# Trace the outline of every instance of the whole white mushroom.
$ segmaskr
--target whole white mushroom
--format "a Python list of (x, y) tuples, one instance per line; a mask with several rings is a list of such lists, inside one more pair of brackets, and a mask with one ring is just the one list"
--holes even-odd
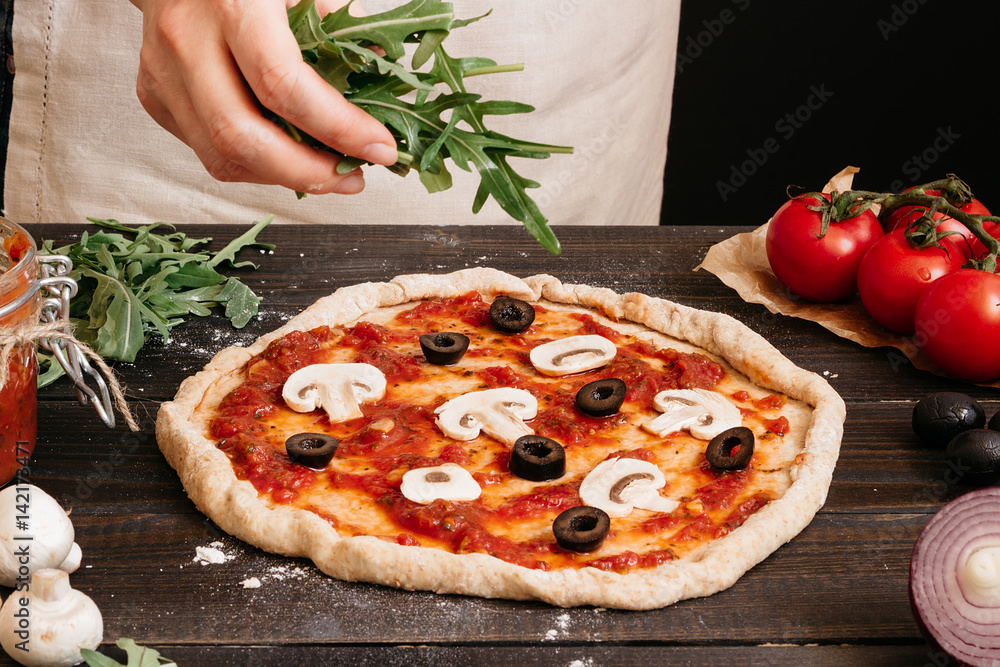
[(33, 573), (25, 590), (15, 590), (0, 608), (0, 646), (17, 662), (28, 667), (68, 667), (83, 662), (81, 648), (96, 650), (103, 638), (103, 620), (99, 609), (90, 597), (70, 586), (68, 572), (53, 568), (44, 568)]
[(73, 561), (79, 564), (79, 557), (68, 558), (73, 550), (75, 534), (73, 524), (64, 510), (55, 499), (40, 488), (29, 484), (8, 486), (0, 492), (0, 585), (11, 587), (27, 582), (32, 573), (43, 568), (60, 568), (65, 562), (69, 571), (74, 570)]

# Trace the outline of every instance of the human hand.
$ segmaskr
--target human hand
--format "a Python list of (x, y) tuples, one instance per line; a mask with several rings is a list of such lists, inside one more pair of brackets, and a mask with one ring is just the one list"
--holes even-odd
[[(301, 192), (355, 194), (365, 187), (361, 170), (336, 174), (337, 156), (294, 141), (285, 131), (262, 115), (257, 102), (335, 150), (378, 164), (388, 165), (396, 162), (396, 144), (389, 131), (371, 116), (347, 101), (303, 61), (296, 41), (288, 26), (285, 0), (131, 0), (143, 13), (143, 39), (137, 83), (137, 96), (151, 118), (192, 148), (209, 173), (218, 180), (281, 185)], [(344, 0), (317, 3), (322, 14), (345, 4)]]

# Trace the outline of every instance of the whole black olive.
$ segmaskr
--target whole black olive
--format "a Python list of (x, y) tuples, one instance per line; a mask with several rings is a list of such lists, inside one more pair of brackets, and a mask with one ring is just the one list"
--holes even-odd
[(450, 365), (458, 362), (464, 355), (468, 349), (470, 342), (469, 336), (455, 332), (441, 332), (420, 335), (418, 339), (423, 353), (427, 362), (436, 365)]
[(610, 517), (606, 512), (598, 508), (587, 506), (577, 506), (561, 513), (555, 520), (553, 524), (553, 530), (557, 543), (564, 549), (579, 552), (587, 552), (596, 550), (602, 545), (610, 529)]
[(333, 457), (339, 444), (337, 439), (326, 434), (318, 433), (301, 433), (290, 436), (285, 442), (286, 452), (292, 461), (304, 466), (316, 469), (324, 468)]
[(491, 319), (498, 330), (505, 333), (519, 333), (527, 329), (533, 322), (535, 318), (534, 308), (528, 303), (522, 300), (511, 297), (498, 297), (492, 303), (489, 310)]
[(565, 451), (561, 444), (547, 437), (535, 435), (525, 435), (516, 440), (511, 451), (509, 466), (509, 471), (517, 477), (533, 481), (546, 481), (561, 477), (565, 472), (566, 462)]
[(594, 417), (608, 417), (618, 412), (625, 398), (627, 387), (623, 380), (616, 378), (606, 378), (591, 382), (583, 386), (577, 393), (575, 399), (576, 407), (585, 414)]
[(983, 428), (976, 428), (964, 431), (955, 436), (948, 444), (946, 448), (946, 455), (952, 461), (953, 467), (960, 475), (968, 474), (970, 482), (981, 482), (988, 478), (1000, 473), (1000, 432)]
[(912, 428), (916, 435), (927, 445), (944, 447), (958, 434), (969, 429), (982, 428), (986, 422), (985, 412), (980, 404), (970, 396), (957, 392), (937, 392), (918, 401), (914, 407), (912, 417)]
[(987, 427), (993, 430), (1000, 431), (1000, 411), (999, 411), (993, 415), (989, 421)]
[(746, 468), (754, 454), (755, 437), (753, 431), (746, 427), (740, 426), (725, 430), (713, 438), (706, 449), (706, 457), (710, 465), (719, 470), (738, 470)]

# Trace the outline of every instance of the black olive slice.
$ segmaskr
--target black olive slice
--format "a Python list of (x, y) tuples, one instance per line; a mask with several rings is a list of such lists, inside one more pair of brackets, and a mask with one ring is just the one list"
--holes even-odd
[(534, 435), (525, 435), (516, 440), (511, 451), (509, 466), (509, 471), (517, 477), (533, 481), (547, 481), (561, 477), (565, 472), (566, 462), (565, 451), (561, 444), (547, 437)]
[(339, 444), (338, 440), (326, 434), (318, 433), (301, 433), (290, 436), (285, 442), (286, 452), (291, 460), (304, 466), (317, 469), (325, 467), (333, 457)]
[(468, 349), (470, 342), (469, 336), (455, 332), (441, 332), (419, 335), (419, 342), (423, 353), (428, 363), (436, 365), (450, 365), (458, 362), (464, 355)]
[(616, 414), (624, 401), (627, 389), (625, 382), (617, 378), (607, 378), (594, 381), (585, 385), (577, 392), (575, 400), (576, 407), (585, 414), (594, 417), (607, 417)]
[(489, 311), (491, 319), (498, 330), (505, 333), (519, 333), (527, 329), (533, 322), (535, 318), (534, 308), (528, 303), (522, 300), (511, 297), (498, 297), (492, 303)]
[(606, 512), (598, 508), (587, 506), (578, 506), (562, 512), (555, 520), (553, 524), (553, 530), (557, 543), (564, 549), (579, 552), (587, 552), (596, 550), (602, 545), (610, 529), (610, 517)]
[(983, 427), (986, 423), (985, 411), (977, 401), (968, 395), (958, 392), (938, 392), (927, 396), (916, 403), (913, 410), (911, 424), (916, 435), (927, 445), (944, 447), (957, 435), (966, 430)]
[(754, 452), (755, 437), (751, 429), (741, 426), (737, 426), (726, 430), (714, 437), (710, 442), (706, 450), (706, 457), (708, 461), (714, 468), (722, 470), (737, 470), (746, 468), (750, 461)]

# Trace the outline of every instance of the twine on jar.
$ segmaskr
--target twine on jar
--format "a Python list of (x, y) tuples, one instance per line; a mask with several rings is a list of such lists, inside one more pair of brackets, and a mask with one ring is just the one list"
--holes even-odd
[(68, 332), (66, 322), (41, 323), (37, 324), (26, 322), (12, 328), (6, 327), (0, 329), (0, 387), (5, 386), (8, 375), (8, 361), (15, 348), (29, 345), (34, 346), (41, 339), (59, 339), (76, 346), (87, 358), (95, 364), (106, 379), (116, 407), (123, 416), (129, 429), (135, 432), (139, 431), (140, 427), (129, 407), (122, 388), (112, 370), (98, 353)]

